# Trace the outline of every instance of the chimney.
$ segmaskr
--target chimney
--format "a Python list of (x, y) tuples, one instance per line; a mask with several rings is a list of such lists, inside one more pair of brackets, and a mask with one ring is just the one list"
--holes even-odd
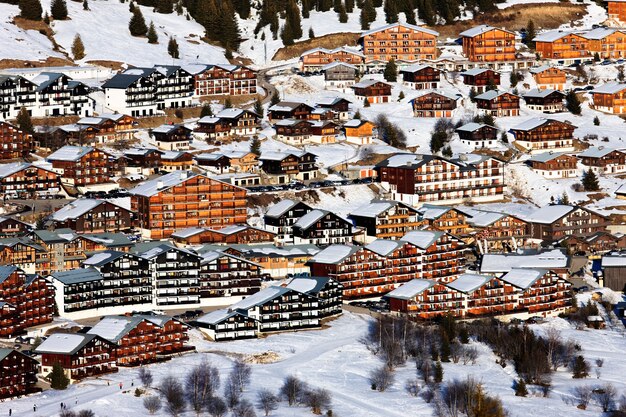
[(604, 145), (600, 145), (598, 148), (599, 150), (603, 150), (604, 149)]
[(181, 180), (185, 180), (188, 178), (188, 174), (187, 171), (182, 171), (180, 174), (180, 178)]
[(157, 189), (161, 189), (165, 186), (164, 185), (163, 181), (159, 179), (157, 182)]

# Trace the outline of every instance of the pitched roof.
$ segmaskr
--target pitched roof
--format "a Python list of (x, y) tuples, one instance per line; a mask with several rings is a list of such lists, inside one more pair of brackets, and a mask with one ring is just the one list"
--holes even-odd
[(79, 351), (95, 338), (98, 336), (94, 334), (72, 333), (56, 333), (48, 336), (35, 350), (36, 353), (61, 354), (73, 355)]
[(525, 97), (534, 98), (545, 98), (553, 94), (557, 94), (563, 96), (564, 98), (565, 94), (560, 91), (552, 89), (545, 89), (541, 90), (537, 89), (531, 89), (522, 95), (522, 97), (527, 98)]
[(473, 132), (482, 128), (486, 127), (494, 129), (496, 129), (492, 126), (480, 123), (471, 122), (469, 123), (465, 124), (456, 129), (457, 133), (458, 131), (469, 132)]
[(354, 65), (344, 62), (336, 61), (325, 65), (321, 68), (323, 72), (324, 71), (340, 66), (347, 67), (352, 69), (356, 71), (358, 68)]
[(591, 91), (592, 95), (594, 93), (609, 94), (615, 94), (620, 92), (626, 89), (626, 84), (624, 84), (616, 82), (609, 82), (597, 87)]
[(0, 164), (0, 178), (4, 178), (23, 170), (32, 166), (33, 165), (29, 163), (15, 162), (14, 163)]
[(125, 336), (142, 322), (146, 319), (138, 316), (107, 316), (103, 318), (86, 333), (96, 335), (112, 342), (117, 343)]
[(615, 151), (625, 153), (623, 150), (619, 150), (615, 148), (608, 147), (602, 146), (597, 146), (588, 148), (582, 152), (577, 155), (578, 157), (601, 158)]
[(360, 35), (362, 37), (382, 31), (393, 28), (398, 27), (398, 26), (408, 28), (415, 31), (418, 31), (437, 36), (440, 34), (433, 30), (418, 26), (404, 23), (393, 23), (384, 26), (375, 28), (364, 32)]
[(210, 312), (203, 315), (196, 319), (194, 323), (201, 325), (216, 325), (234, 316), (240, 315), (238, 316), (249, 317), (246, 315), (239, 311), (234, 310), (230, 309), (221, 309)]
[(164, 190), (181, 184), (190, 179), (200, 175), (189, 171), (175, 171), (161, 176), (145, 182), (130, 190), (129, 192), (134, 195), (149, 197), (155, 195)]
[(427, 289), (431, 288), (437, 284), (435, 281), (424, 279), (414, 279), (403, 284), (399, 287), (390, 292), (385, 295), (386, 298), (392, 298), (405, 300), (409, 300), (420, 294)]
[(54, 221), (66, 221), (70, 219), (75, 219), (83, 215), (93, 209), (105, 203), (105, 200), (89, 199), (78, 199), (62, 207), (51, 215), (50, 219)]
[(396, 201), (388, 200), (372, 200), (372, 201), (350, 212), (349, 216), (356, 216), (361, 217), (374, 218), (385, 212), (391, 208), (401, 203)]
[(397, 240), (377, 239), (365, 246), (366, 249), (376, 253), (382, 256), (386, 256), (388, 255), (400, 247), (403, 246), (404, 242)]
[(420, 230), (418, 231), (410, 231), (400, 239), (411, 244), (421, 249), (426, 249), (439, 239), (445, 232), (435, 231)]
[(362, 79), (359, 83), (355, 83), (351, 88), (364, 88), (369, 87), (378, 83), (384, 84), (385, 85), (389, 86), (391, 85), (380, 80), (372, 79)]
[(497, 28), (487, 25), (480, 25), (475, 27), (474, 27), (460, 33), (461, 38), (462, 37), (474, 37), (487, 32), (494, 30), (500, 30), (513, 34), (515, 33), (502, 28)]
[(517, 96), (513, 94), (505, 91), (491, 90), (489, 90), (477, 96), (476, 95), (475, 99), (488, 100), (492, 100), (500, 96), (507, 94), (514, 96)]
[(314, 224), (325, 216), (331, 212), (319, 209), (314, 209), (309, 212), (297, 220), (293, 225), (294, 228), (300, 228), (305, 230), (314, 225)]
[(525, 217), (528, 222), (544, 224), (550, 224), (565, 216), (577, 208), (571, 205), (556, 205), (549, 205), (539, 208), (531, 213)]
[(288, 282), (286, 286), (299, 292), (308, 294), (317, 295), (326, 285), (332, 279), (328, 277), (299, 277), (295, 278)]
[(476, 68), (469, 69), (461, 73), (461, 75), (475, 76), (486, 72), (497, 72), (489, 68), (475, 67)]
[(111, 250), (99, 252), (93, 254), (82, 262), (82, 265), (91, 266), (101, 266), (109, 263), (126, 255), (133, 256), (134, 255), (123, 252)]
[(100, 272), (91, 267), (86, 268), (79, 268), (71, 270), (66, 271), (56, 272), (51, 275), (52, 277), (65, 285), (69, 285), (87, 282), (96, 281), (102, 280), (103, 278)]
[(504, 281), (521, 289), (526, 289), (530, 287), (539, 279), (545, 275), (547, 271), (543, 269), (532, 269), (512, 268), (505, 274), (500, 278)]
[(523, 131), (528, 131), (533, 130), (553, 120), (539, 117), (535, 117), (527, 120), (513, 127), (511, 130), (516, 131), (516, 130)]
[(3, 265), (5, 266), (0, 266), (0, 283), (2, 283), (8, 278), (16, 271), (19, 269), (15, 266), (11, 265)]
[(551, 269), (559, 269), (568, 267), (570, 258), (559, 249), (554, 249), (543, 252), (527, 254), (520, 253), (504, 254), (486, 254), (483, 256), (480, 269), (481, 273), (496, 273), (507, 272), (515, 268), (534, 268), (550, 270)]
[(273, 205), (269, 207), (269, 208), (265, 214), (266, 217), (276, 218), (281, 216), (288, 211), (293, 208), (300, 203), (306, 205), (308, 208), (307, 204), (300, 201), (292, 200), (288, 199), (284, 199)]
[(257, 292), (230, 306), (230, 309), (235, 310), (247, 310), (256, 306), (263, 305), (269, 301), (295, 290), (291, 288), (274, 286), (270, 286)]
[(568, 155), (568, 153), (566, 152), (555, 152), (551, 151), (549, 152), (544, 152), (539, 154), (535, 154), (531, 156), (528, 160), (528, 161), (533, 162), (548, 162), (557, 158), (564, 155)]
[(448, 287), (460, 292), (466, 293), (470, 293), (481, 287), (492, 279), (493, 277), (485, 275), (476, 274), (468, 273), (464, 273), (455, 280), (447, 284)]
[(310, 261), (311, 263), (332, 264), (338, 264), (346, 258), (358, 251), (361, 248), (357, 246), (339, 245), (330, 245), (313, 256)]
[(46, 159), (49, 161), (76, 161), (94, 150), (94, 148), (89, 146), (76, 146), (66, 145), (49, 155)]
[(141, 74), (127, 74), (121, 73), (123, 74), (117, 74), (105, 82), (102, 86), (102, 88), (107, 89), (125, 89), (127, 88), (138, 80), (145, 77)]

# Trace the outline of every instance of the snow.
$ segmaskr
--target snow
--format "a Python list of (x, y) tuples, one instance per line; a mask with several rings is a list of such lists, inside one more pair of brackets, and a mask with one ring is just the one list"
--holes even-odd
[(602, 258), (602, 267), (626, 267), (626, 255), (604, 255)]
[(117, 342), (140, 323), (143, 319), (140, 317), (114, 316), (110, 316), (102, 318), (102, 319), (88, 331), (88, 334), (95, 334), (109, 341)]
[(546, 274), (547, 270), (527, 269), (522, 269), (512, 268), (511, 270), (501, 277), (502, 280), (511, 284), (521, 289), (526, 289), (530, 287), (533, 283)]
[(365, 205), (358, 208), (350, 213), (352, 215), (361, 217), (374, 218), (389, 209), (395, 206), (396, 203), (392, 201), (375, 200)]
[(542, 207), (538, 209), (528, 216), (525, 217), (525, 220), (533, 223), (550, 224), (559, 219), (565, 216), (569, 213), (575, 209), (575, 207), (568, 205), (547, 205), (549, 206)]
[(338, 263), (358, 250), (359, 248), (354, 246), (340, 245), (331, 245), (317, 253), (311, 258), (310, 262), (313, 263), (330, 264), (334, 264)]
[(402, 245), (402, 242), (398, 241), (382, 239), (377, 239), (372, 242), (366, 246), (366, 250), (367, 249), (380, 255), (386, 256), (395, 250)]
[(51, 335), (39, 345), (36, 352), (57, 353), (69, 353), (83, 345), (93, 337), (85, 334), (56, 333)]
[(240, 313), (233, 311), (229, 309), (219, 309), (221, 310), (216, 310), (209, 313), (205, 314), (195, 320), (198, 322), (213, 325), (223, 322), (222, 321)]
[(560, 250), (554, 249), (536, 254), (485, 254), (482, 260), (480, 270), (483, 273), (495, 273), (508, 272), (515, 268), (529, 268), (554, 269), (567, 268), (570, 259)]
[(330, 278), (293, 278), (287, 285), (287, 287), (299, 292), (304, 293), (308, 293), (315, 290), (319, 285), (327, 282)]
[(403, 284), (399, 287), (390, 292), (385, 296), (388, 298), (393, 298), (400, 299), (409, 300), (413, 298), (417, 295), (430, 288), (437, 284), (435, 281), (423, 279), (414, 279)]
[(470, 293), (479, 288), (492, 279), (492, 277), (484, 275), (466, 273), (461, 275), (455, 280), (445, 285), (451, 288), (460, 292), (466, 293)]
[(15, 173), (27, 168), (31, 166), (32, 165), (28, 163), (24, 163), (16, 162), (15, 163), (11, 163), (3, 164), (0, 165), (0, 178), (4, 178)]
[(130, 190), (130, 194), (149, 197), (154, 195), (164, 189), (180, 184), (188, 179), (198, 175), (192, 172), (175, 171), (161, 176), (146, 182)]
[(401, 240), (408, 242), (415, 246), (422, 249), (426, 249), (432, 245), (439, 237), (443, 235), (443, 232), (425, 231), (410, 231), (401, 238)]
[(293, 227), (297, 227), (303, 229), (307, 229), (317, 222), (323, 217), (329, 213), (323, 210), (316, 209), (309, 212), (303, 216), (294, 223)]
[(100, 263), (109, 259), (113, 256), (113, 254), (109, 252), (101, 252), (95, 254), (83, 261), (83, 265), (95, 265)]
[(289, 290), (284, 287), (271, 286), (264, 289), (252, 295), (248, 296), (242, 300), (228, 307), (232, 310), (247, 310), (256, 306), (261, 305), (285, 293)]
[(76, 161), (81, 158), (85, 155), (94, 150), (94, 148), (90, 147), (86, 147), (66, 145), (56, 151), (48, 156), (47, 159), (49, 161)]
[(80, 199), (72, 202), (63, 207), (51, 215), (51, 219), (57, 221), (65, 221), (69, 219), (74, 219), (80, 216), (103, 203), (104, 202), (100, 200), (90, 199)]

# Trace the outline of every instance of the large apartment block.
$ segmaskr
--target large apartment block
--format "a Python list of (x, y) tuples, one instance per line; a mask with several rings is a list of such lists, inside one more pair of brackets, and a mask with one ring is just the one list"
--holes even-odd
[(363, 54), (365, 55), (366, 63), (385, 63), (392, 59), (403, 62), (415, 62), (421, 60), (433, 60), (438, 56), (437, 45), (438, 32), (418, 26), (407, 24), (395, 23), (370, 30), (362, 33), (359, 41), (363, 48)]

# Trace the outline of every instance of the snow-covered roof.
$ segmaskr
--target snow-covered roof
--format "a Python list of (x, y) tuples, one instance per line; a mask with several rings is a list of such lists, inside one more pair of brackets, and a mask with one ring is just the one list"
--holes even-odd
[(318, 221), (328, 214), (329, 212), (325, 210), (314, 209), (303, 216), (296, 221), (292, 226), (302, 229), (307, 229), (312, 226)]
[(313, 263), (330, 264), (335, 264), (339, 263), (343, 260), (359, 250), (359, 247), (355, 246), (341, 245), (330, 245), (313, 256), (310, 261)]
[(4, 265), (6, 266), (0, 266), (0, 283), (4, 282), (7, 278), (8, 278), (17, 270), (17, 266), (8, 265)]
[(202, 233), (206, 230), (205, 228), (197, 227), (189, 227), (191, 228), (186, 228), (172, 233), (171, 237), (174, 238), (188, 238), (195, 235)]
[(548, 205), (543, 207), (539, 208), (528, 215), (524, 217), (528, 222), (544, 224), (551, 224), (561, 218), (568, 214), (576, 208), (570, 205)]
[(485, 124), (479, 123), (472, 122), (465, 124), (456, 129), (457, 133), (458, 131), (469, 132), (473, 132), (484, 127), (492, 127), (490, 126)]
[(328, 107), (335, 105), (343, 101), (348, 101), (350, 104), (350, 101), (342, 97), (335, 96), (331, 96), (329, 97), (323, 97), (316, 99), (315, 103), (317, 106)]
[(221, 309), (210, 312), (205, 314), (201, 316), (194, 321), (197, 323), (209, 325), (216, 325), (236, 315), (244, 315), (239, 312), (228, 308), (230, 309)]
[(561, 269), (568, 267), (569, 259), (561, 250), (555, 249), (544, 252), (531, 254), (485, 254), (482, 259), (480, 273), (500, 273), (509, 271), (515, 268)]
[(46, 159), (50, 161), (76, 161), (94, 150), (94, 148), (89, 146), (76, 146), (66, 145), (49, 155)]
[(127, 334), (136, 327), (144, 320), (142, 317), (134, 316), (107, 316), (103, 318), (86, 333), (90, 334), (94, 334), (112, 342), (117, 343)]
[(340, 52), (344, 52), (357, 55), (363, 57), (365, 57), (360, 51), (346, 47), (346, 46), (336, 48), (332, 49), (328, 49), (323, 47), (319, 47), (313, 48), (302, 53), (301, 56), (308, 55), (312, 53), (320, 52), (328, 54), (332, 54)]
[(366, 31), (361, 34), (361, 37), (387, 30), (392, 28), (401, 27), (407, 28), (416, 31), (422, 32), (436, 36), (439, 36), (439, 33), (433, 30), (418, 26), (405, 23), (393, 23), (379, 27)]
[(513, 34), (513, 32), (507, 30), (502, 28), (497, 28), (487, 25), (480, 25), (475, 27), (474, 27), (460, 33), (461, 38), (462, 37), (474, 37), (481, 34), (497, 29), (500, 30)]
[(532, 41), (539, 42), (553, 42), (575, 32), (573, 31), (555, 30), (547, 31), (539, 34), (534, 37)]
[(620, 196), (625, 195), (626, 197), (626, 184), (622, 184), (615, 190), (615, 194)]
[(526, 289), (533, 285), (535, 282), (547, 273), (547, 271), (543, 269), (512, 268), (505, 274), (500, 278), (504, 281), (512, 285), (521, 289)]
[[(293, 126), (304, 123), (312, 125), (313, 123), (312, 121), (299, 119), (292, 119), (288, 118), (290, 119), (282, 119), (275, 123), (276, 126)], [(323, 109), (318, 109), (321, 110)]]
[(355, 83), (352, 87), (353, 88), (364, 88), (369, 87), (375, 84), (380, 83), (386, 85), (390, 85), (382, 81), (374, 79), (362, 79), (359, 83)]
[(418, 211), (423, 219), (432, 220), (437, 219), (452, 209), (451, 207), (444, 206), (440, 206), (429, 204), (423, 204), (418, 210)]
[(509, 94), (514, 95), (514, 94), (503, 91), (493, 90), (489, 90), (477, 96), (476, 95), (475, 99), (488, 100), (492, 100), (500, 96), (505, 94)]
[(555, 152), (551, 151), (549, 152), (544, 152), (539, 154), (535, 154), (531, 156), (528, 160), (528, 161), (533, 162), (548, 162), (557, 158), (561, 156), (569, 154), (566, 152)]
[(624, 153), (624, 151), (609, 147), (601, 146), (597, 146), (595, 147), (591, 147), (578, 154), (578, 157), (601, 158), (609, 154), (614, 151)]
[(57, 272), (52, 274), (53, 279), (57, 280), (65, 285), (69, 285), (102, 280), (103, 278), (100, 272), (95, 269), (91, 267), (86, 268), (79, 268), (71, 270)]
[(336, 61), (325, 65), (321, 68), (323, 72), (324, 71), (340, 66), (347, 67), (355, 70), (355, 71), (359, 69), (354, 65), (345, 62), (337, 61)]
[(290, 156), (295, 156), (299, 158), (304, 155), (304, 151), (293, 151), (289, 150), (284, 152), (269, 151), (263, 152), (259, 158), (261, 160), (266, 160), (281, 161)]
[(603, 39), (608, 36), (616, 32), (618, 30), (613, 28), (601, 27), (596, 27), (581, 33), (584, 38), (592, 40), (598, 40)]
[(398, 240), (377, 239), (364, 247), (367, 249), (380, 255), (384, 256), (388, 255), (404, 244), (403, 242)]
[(298, 102), (280, 101), (280, 102), (268, 108), (269, 111), (288, 112), (290, 112), (294, 110), (298, 107), (302, 105), (304, 105), (312, 109), (314, 108), (312, 107), (307, 104), (302, 102)]
[(97, 336), (94, 334), (70, 333), (57, 333), (50, 335), (44, 340), (41, 343), (35, 350), (36, 353), (61, 354), (73, 355), (81, 349)]
[(221, 118), (235, 118), (239, 117), (247, 111), (242, 109), (236, 108), (227, 108), (220, 111), (220, 112), (216, 114), (216, 117)]
[(612, 254), (610, 255), (605, 255), (602, 257), (601, 266), (604, 267), (626, 267), (626, 254)]
[(405, 67), (400, 70), (400, 72), (411, 73), (419, 72), (420, 71), (428, 68), (432, 68), (436, 70), (438, 70), (436, 68), (430, 65), (422, 64), (414, 64)]
[(592, 93), (609, 94), (615, 94), (620, 92), (626, 89), (626, 84), (624, 84), (616, 82), (609, 82), (597, 87), (590, 92)]
[(78, 199), (64, 206), (50, 216), (50, 220), (62, 222), (71, 219), (75, 219), (79, 217), (93, 209), (106, 202), (102, 200), (90, 199)]
[(296, 206), (299, 202), (294, 200), (286, 199), (281, 201), (271, 206), (265, 214), (265, 216), (273, 218), (279, 217), (289, 210)]
[(439, 239), (444, 233), (443, 232), (435, 231), (420, 230), (418, 231), (410, 231), (400, 239), (422, 249), (426, 249)]
[(522, 95), (525, 99), (526, 97), (533, 98), (544, 98), (549, 96), (552, 94), (556, 93), (565, 96), (563, 93), (557, 90), (551, 89), (545, 89), (541, 90), (537, 89), (531, 89)]
[(192, 130), (181, 124), (164, 124), (152, 129), (152, 133), (167, 134), (172, 132), (180, 128), (181, 128), (189, 130)]
[(529, 69), (529, 72), (533, 74), (539, 74), (552, 68), (554, 68), (552, 66), (548, 65), (540, 65), (542, 66), (533, 67)]
[(536, 117), (527, 120), (517, 125), (510, 130), (528, 131), (532, 130), (541, 126), (548, 122), (550, 120), (543, 118)]
[(507, 214), (495, 212), (488, 211), (484, 211), (476, 210), (476, 212), (466, 221), (471, 225), (475, 227), (487, 227), (491, 225), (501, 219), (508, 215)]
[(357, 128), (361, 126), (366, 123), (372, 123), (367, 120), (361, 119), (351, 119), (343, 124), (343, 127), (350, 127)]
[(270, 286), (252, 295), (248, 296), (242, 300), (230, 306), (230, 309), (235, 310), (247, 310), (256, 306), (264, 304), (269, 301), (274, 299), (286, 293), (294, 290), (290, 288), (274, 286)]
[(190, 171), (175, 171), (145, 182), (129, 191), (131, 194), (141, 196), (150, 197), (168, 188), (181, 184), (189, 179), (199, 175)]
[(295, 290), (302, 293), (311, 294), (315, 295), (330, 281), (330, 277), (300, 277), (294, 278), (287, 284), (287, 287)]
[(476, 68), (469, 69), (461, 73), (461, 75), (475, 76), (481, 74), (485, 72), (492, 71), (494, 70), (487, 68), (476, 67)]
[(424, 291), (436, 285), (435, 281), (423, 279), (414, 279), (407, 282), (385, 295), (385, 297), (389, 298), (393, 298), (406, 300), (410, 300)]
[(33, 165), (29, 163), (13, 162), (15, 163), (0, 164), (0, 178), (4, 178), (23, 170), (32, 166)]
[(388, 210), (393, 207), (399, 204), (398, 202), (389, 200), (372, 200), (371, 202), (359, 207), (351, 212), (349, 216), (354, 216), (370, 218), (374, 218), (380, 215)]
[(108, 250), (110, 251), (97, 252), (92, 255), (88, 258), (81, 263), (86, 266), (100, 266), (106, 264), (124, 256), (127, 255), (123, 252)]
[(466, 293), (470, 293), (481, 287), (492, 279), (492, 277), (486, 275), (474, 274), (470, 273), (466, 273), (461, 275), (455, 280), (445, 285), (451, 288), (460, 292)]

